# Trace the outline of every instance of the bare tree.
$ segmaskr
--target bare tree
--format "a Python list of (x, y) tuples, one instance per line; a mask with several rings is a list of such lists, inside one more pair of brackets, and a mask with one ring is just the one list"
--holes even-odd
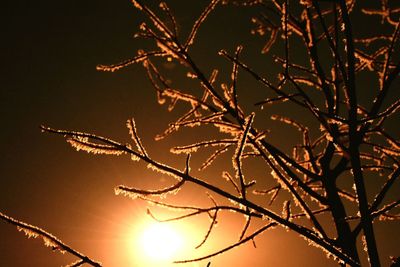
[[(398, 77), (400, 72), (399, 43), (399, 22), (400, 6), (396, 1), (382, 0), (375, 7), (365, 6), (367, 1), (345, 0), (302, 1), (276, 0), (212, 0), (192, 26), (190, 33), (184, 39), (179, 34), (179, 24), (165, 2), (160, 3), (160, 10), (155, 12), (139, 0), (132, 0), (134, 6), (147, 17), (136, 37), (153, 40), (157, 47), (153, 50), (139, 50), (136, 57), (114, 65), (100, 65), (96, 68), (101, 71), (115, 71), (136, 63), (142, 64), (155, 90), (160, 104), (169, 103), (168, 110), (173, 110), (178, 103), (187, 108), (157, 139), (161, 139), (189, 126), (195, 134), (199, 127), (218, 129), (218, 133), (211, 131), (208, 139), (172, 148), (171, 153), (186, 154), (186, 163), (182, 170), (155, 160), (146, 150), (140, 139), (133, 118), (126, 122), (133, 144), (115, 141), (95, 134), (42, 127), (43, 131), (62, 135), (75, 149), (97, 154), (129, 155), (134, 161), (143, 161), (153, 170), (172, 176), (177, 182), (169, 187), (149, 190), (122, 185), (115, 188), (116, 193), (143, 200), (170, 209), (182, 210), (187, 213), (161, 221), (171, 221), (206, 214), (211, 220), (203, 240), (199, 246), (205, 245), (222, 211), (234, 212), (244, 215), (244, 226), (237, 242), (203, 257), (176, 261), (182, 263), (204, 260), (251, 241), (265, 232), (278, 227), (283, 227), (298, 234), (311, 244), (318, 247), (342, 266), (359, 266), (367, 260), (371, 266), (381, 266), (374, 229), (374, 223), (382, 223), (386, 220), (398, 220), (400, 215), (395, 213), (400, 203), (399, 196), (392, 202), (386, 196), (393, 192), (400, 173), (400, 143), (392, 131), (385, 128), (399, 116)], [(253, 19), (256, 26), (255, 32), (268, 37), (262, 52), (281, 67), (277, 77), (270, 78), (251, 67), (252, 63), (241, 60), (241, 51), (247, 47), (238, 46), (233, 53), (222, 50), (218, 53), (232, 64), (230, 80), (222, 82), (217, 74), (226, 70), (203, 70), (192, 57), (191, 50), (201, 25), (217, 6), (222, 4), (259, 5), (262, 12)], [(213, 204), (205, 207), (171, 204), (166, 196), (170, 193), (176, 193), (187, 183), (195, 184), (206, 192)], [(265, 98), (254, 103), (258, 110), (249, 108), (241, 102), (237, 80), (239, 71), (249, 74), (264, 88)], [(159, 67), (160, 57), (179, 64), (187, 73), (187, 78), (198, 82), (196, 87), (189, 90), (177, 89)], [(1, 218), (34, 235), (40, 235), (51, 242), (51, 247), (69, 252), (81, 259), (72, 266), (79, 266), (85, 262), (95, 266), (99, 264), (76, 252), (41, 230), (0, 214)], [(271, 141), (270, 132), (284, 130), (268, 127), (274, 120), (290, 126), (301, 134), (290, 154), (282, 145)], [(201, 172), (218, 158), (230, 153), (232, 171), (227, 170), (221, 175), (230, 188), (201, 178)], [(382, 31), (364, 35), (353, 31), (353, 23), (365, 18), (380, 20)], [(202, 163), (199, 172), (191, 171), (191, 155), (204, 148), (213, 149), (213, 153)], [(266, 170), (265, 175), (252, 180), (248, 178), (248, 158), (258, 162), (256, 166)], [(267, 122), (265, 110), (282, 105), (276, 110), (291, 109), (306, 120), (275, 113)], [(260, 220), (263, 226), (253, 232), (250, 226)], [(367, 183), (367, 177), (378, 177), (382, 182)], [(367, 74), (371, 81), (367, 86), (359, 80)], [(362, 241), (367, 253), (359, 251), (357, 246)], [(282, 194), (287, 195), (283, 201), (276, 203)], [(371, 99), (365, 99), (365, 94), (372, 95)], [(266, 179), (271, 187), (265, 188)]]

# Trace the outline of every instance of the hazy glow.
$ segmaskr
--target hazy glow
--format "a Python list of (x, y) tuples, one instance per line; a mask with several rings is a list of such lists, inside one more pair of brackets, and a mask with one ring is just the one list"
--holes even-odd
[(132, 263), (130, 266), (163, 267), (167, 267), (178, 266), (172, 261), (192, 256), (190, 254), (190, 252), (194, 247), (190, 240), (190, 239), (196, 236), (188, 227), (185, 223), (161, 223), (150, 220), (144, 219), (141, 223), (133, 225), (129, 235), (129, 240), (127, 240), (129, 244), (128, 248)]
[(174, 256), (183, 248), (183, 239), (181, 235), (171, 226), (164, 223), (154, 223), (145, 228), (141, 236), (138, 241), (141, 248), (146, 257), (152, 261), (158, 262), (162, 261), (165, 262), (169, 262), (173, 261)]

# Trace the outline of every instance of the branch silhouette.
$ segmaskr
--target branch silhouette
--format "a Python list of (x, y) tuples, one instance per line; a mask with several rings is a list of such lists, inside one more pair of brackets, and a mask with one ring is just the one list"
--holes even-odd
[[(187, 127), (195, 133), (201, 128), (214, 127), (219, 133), (207, 136), (204, 140), (173, 147), (170, 152), (177, 154), (186, 154), (186, 163), (181, 170), (156, 160), (148, 153), (139, 136), (134, 119), (128, 119), (127, 126), (132, 144), (128, 144), (90, 133), (41, 127), (42, 131), (63, 136), (72, 147), (89, 153), (128, 156), (134, 161), (144, 161), (151, 170), (174, 177), (175, 183), (167, 187), (149, 190), (122, 185), (115, 188), (115, 193), (174, 210), (185, 211), (184, 215), (173, 216), (161, 220), (148, 208), (148, 215), (160, 222), (167, 222), (205, 215), (211, 219), (203, 238), (196, 248), (206, 246), (217, 221), (224, 219), (221, 210), (243, 215), (244, 225), (238, 232), (239, 238), (230, 245), (198, 258), (180, 260), (175, 263), (185, 263), (209, 259), (250, 241), (280, 226), (294, 232), (318, 248), (342, 266), (361, 266), (362, 262), (378, 267), (382, 264), (373, 224), (400, 218), (396, 211), (400, 205), (400, 199), (388, 200), (388, 195), (393, 192), (400, 175), (399, 165), (400, 143), (393, 132), (385, 128), (398, 114), (400, 103), (396, 82), (400, 74), (399, 27), (400, 8), (397, 3), (381, 0), (379, 8), (370, 8), (367, 2), (354, 0), (314, 1), (212, 0), (192, 26), (186, 39), (180, 36), (178, 20), (166, 3), (162, 3), (159, 10), (153, 10), (142, 1), (132, 0), (133, 5), (147, 17), (135, 38), (151, 39), (159, 50), (139, 50), (135, 58), (115, 64), (97, 66), (99, 71), (115, 71), (136, 64), (141, 64), (155, 90), (160, 105), (168, 104), (168, 112), (180, 106), (181, 115), (154, 139), (160, 140)], [(262, 13), (256, 14), (254, 34), (268, 35), (261, 52), (275, 61), (277, 78), (273, 79), (252, 67), (254, 63), (240, 54), (248, 48), (243, 45), (220, 51), (219, 55), (232, 65), (229, 79), (218, 76), (224, 69), (204, 70), (194, 58), (192, 50), (195, 42), (201, 42), (199, 32), (209, 16), (228, 3), (244, 8), (258, 6)], [(167, 200), (169, 194), (177, 194), (188, 182), (204, 190), (212, 203), (211, 207), (169, 204)], [(197, 81), (197, 87), (187, 91), (172, 83), (160, 67), (160, 60), (167, 58), (186, 71), (187, 76), (181, 78)], [(249, 74), (262, 88), (265, 98), (252, 103), (256, 111), (241, 99), (241, 85), (238, 81), (241, 72)], [(201, 175), (202, 171), (230, 152), (233, 173), (226, 169), (221, 177), (228, 186), (210, 182)], [(388, 30), (364, 36), (354, 29), (353, 22), (360, 16), (365, 19), (379, 19)], [(290, 149), (270, 137), (270, 132), (287, 130), (288, 125), (299, 137)], [(201, 163), (197, 173), (191, 172), (191, 155), (207, 149), (213, 150), (210, 156)], [(78, 266), (82, 263), (97, 264), (58, 241), (57, 246), (79, 258)], [(253, 167), (247, 164), (248, 158), (257, 161), (257, 166), (266, 170), (264, 176), (249, 179)], [(20, 227), (27, 227), (24, 223), (18, 222), (2, 214), (2, 219)], [(363, 83), (360, 79), (367, 73), (378, 86)], [(379, 177), (385, 181), (379, 187), (365, 177)], [(361, 238), (365, 243), (366, 255), (358, 249)], [(38, 234), (52, 240), (49, 234), (36, 230)], [(364, 95), (367, 89), (372, 98), (366, 102)], [(279, 130), (271, 126), (271, 122), (283, 125)], [(229, 205), (216, 200), (213, 195), (228, 201)], [(254, 231), (255, 222), (263, 225)], [(269, 119), (262, 110), (271, 111)], [(270, 183), (268, 189), (263, 185), (266, 180)]]

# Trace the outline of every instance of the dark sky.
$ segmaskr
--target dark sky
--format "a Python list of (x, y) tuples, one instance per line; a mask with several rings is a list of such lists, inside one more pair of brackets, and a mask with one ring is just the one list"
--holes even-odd
[[(146, 215), (144, 203), (114, 195), (113, 188), (120, 184), (129, 184), (134, 179), (147, 179), (155, 174), (133, 164), (128, 159), (105, 156), (94, 156), (74, 151), (58, 136), (41, 133), (39, 126), (43, 124), (56, 128), (93, 132), (127, 142), (129, 137), (124, 123), (128, 118), (135, 117), (144, 142), (150, 152), (166, 151), (174, 139), (154, 144), (154, 136), (165, 128), (170, 118), (163, 107), (158, 106), (155, 95), (140, 66), (135, 66), (113, 73), (96, 72), (96, 65), (112, 63), (134, 56), (143, 43), (132, 38), (143, 18), (128, 0), (106, 1), (47, 0), (25, 1), (10, 1), (1, 8), (1, 57), (0, 117), (2, 126), (0, 133), (0, 211), (19, 219), (46, 229), (76, 249), (102, 262), (107, 266), (135, 266), (126, 250), (124, 232)], [(259, 52), (263, 44), (261, 39), (250, 35), (249, 12), (230, 7), (231, 15), (220, 15), (230, 13), (216, 10), (198, 36), (204, 41), (196, 47), (194, 52), (201, 65), (210, 70), (210, 58), (221, 65), (224, 61), (215, 54), (221, 48), (232, 51), (241, 39), (250, 44), (246, 56), (251, 57)], [(303, 241), (290, 235), (277, 239), (284, 231), (278, 230), (267, 234), (257, 249), (234, 250), (239, 253), (246, 250), (250, 262), (235, 261), (235, 266), (264, 266), (265, 259), (272, 266), (309, 266), (318, 261), (317, 266), (336, 266), (317, 249), (309, 249)], [(0, 222), (0, 266), (58, 266), (72, 262), (72, 258), (52, 252), (36, 240), (28, 240), (12, 226)], [(207, 1), (199, 1), (183, 4), (179, 1), (171, 1), (176, 8), (183, 31), (201, 12)], [(233, 257), (232, 252), (215, 260), (215, 266), (229, 266)], [(289, 241), (291, 249), (297, 252), (291, 257), (285, 256)], [(169, 161), (165, 152), (158, 158)], [(176, 166), (183, 162), (179, 157)], [(246, 33), (242, 35), (234, 34), (240, 31)]]
[[(43, 124), (61, 128), (96, 131), (105, 135), (125, 134), (125, 120), (133, 116), (143, 117), (145, 105), (140, 105), (138, 99), (147, 102), (154, 98), (142, 74), (136, 72), (138, 68), (112, 74), (96, 72), (95, 66), (100, 63), (113, 63), (137, 53), (132, 37), (140, 21), (130, 1), (26, 1), (10, 1), (2, 10), (1, 74), (0, 113), (2, 124), (1, 138), (0, 189), (0, 209), (10, 215), (46, 229), (77, 249), (94, 256), (108, 255), (98, 259), (110, 266), (123, 266), (128, 264), (112, 264), (110, 253), (112, 247), (118, 247), (118, 235), (121, 227), (130, 223), (133, 217), (144, 215), (143, 209), (131, 201), (113, 195), (113, 187), (130, 179), (115, 159), (104, 157), (93, 158), (86, 154), (77, 153), (71, 149), (59, 138), (41, 133), (38, 127)], [(0, 266), (61, 266), (71, 262), (70, 258), (53, 253), (37, 241), (28, 240), (10, 226), (2, 223), (0, 230), (2, 238), (0, 245)]]

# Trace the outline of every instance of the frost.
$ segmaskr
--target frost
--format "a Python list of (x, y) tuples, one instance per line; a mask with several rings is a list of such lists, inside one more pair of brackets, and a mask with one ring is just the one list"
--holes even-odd
[(173, 177), (177, 179), (179, 179), (181, 178), (170, 171), (166, 170), (165, 170), (161, 167), (167, 167), (167, 166), (162, 164), (158, 164), (157, 167), (155, 164), (149, 163), (146, 167), (152, 170), (160, 173), (163, 174)]
[(132, 153), (130, 154), (132, 162), (133, 161), (137, 161), (135, 162), (140, 161), (140, 158), (136, 155)]
[(88, 153), (97, 154), (117, 155), (117, 156), (122, 154), (126, 152), (125, 151), (110, 145), (106, 145), (90, 142), (88, 138), (76, 136), (77, 137), (72, 137), (67, 139), (66, 141), (73, 147), (78, 151), (82, 150)]
[(187, 72), (187, 75), (186, 75), (188, 78), (195, 79), (199, 77), (195, 74), (191, 72)]
[(115, 189), (114, 187), (114, 191), (115, 195), (120, 195), (131, 198), (132, 199), (136, 199), (140, 197), (141, 195), (137, 193), (132, 192), (125, 190), (121, 189), (120, 187), (116, 187)]
[(173, 58), (179, 59), (180, 58), (179, 54), (173, 49), (178, 49), (171, 43), (166, 44), (160, 41), (157, 41), (157, 46), (166, 54), (164, 55), (171, 56)]
[(39, 237), (39, 234), (29, 229), (23, 227), (17, 226), (18, 231), (20, 231), (24, 232), (25, 235), (29, 238), (35, 238)]
[(304, 5), (308, 8), (312, 6), (313, 3), (312, 2), (314, 1), (310, 0), (300, 0), (300, 4)]
[(200, 16), (199, 18), (194, 24), (185, 45), (185, 47), (188, 47), (193, 44), (194, 39), (200, 27), (200, 26), (211, 12), (216, 6), (219, 2), (219, 0), (212, 0), (210, 4), (208, 6), (203, 12)]
[[(127, 121), (127, 128), (129, 129), (129, 133), (131, 136), (131, 138), (134, 142), (141, 155), (146, 156), (147, 156), (147, 152), (145, 150), (137, 133), (135, 121), (132, 119), (131, 119)], [(131, 153), (131, 156), (132, 160), (137, 161), (140, 159), (138, 156), (133, 153)]]

